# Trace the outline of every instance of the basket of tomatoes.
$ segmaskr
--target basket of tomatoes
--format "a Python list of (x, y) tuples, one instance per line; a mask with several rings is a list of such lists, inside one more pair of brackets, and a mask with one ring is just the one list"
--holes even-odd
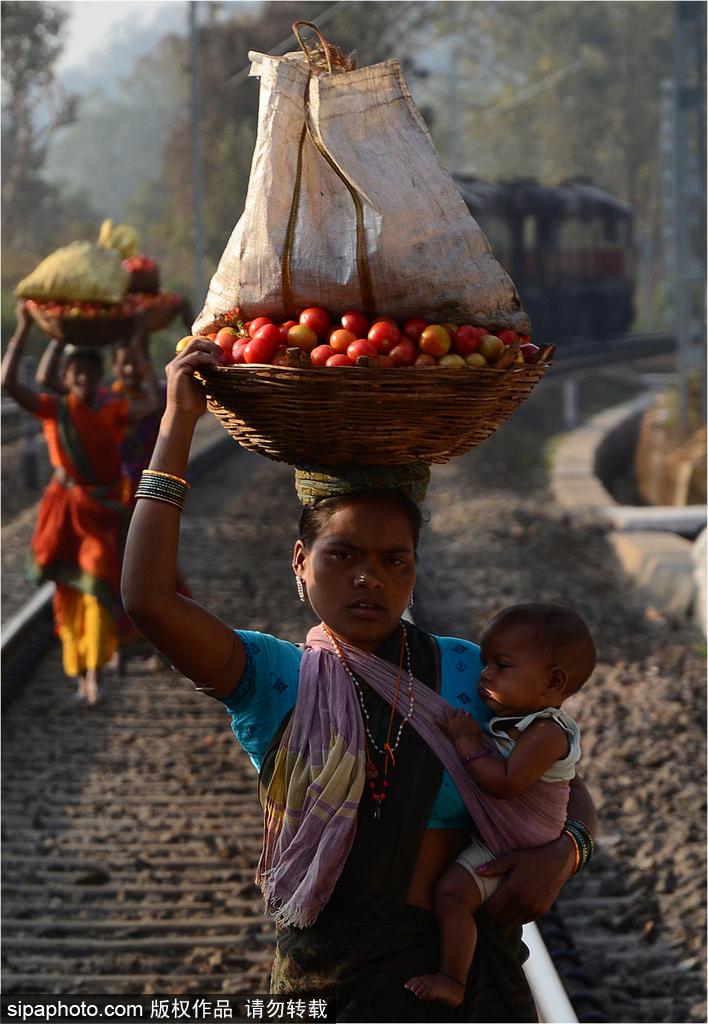
[(27, 303), (27, 308), (33, 320), (42, 331), (51, 337), (76, 346), (104, 346), (112, 344), (129, 335), (134, 326), (134, 316), (122, 303), (106, 304), (91, 302), (63, 302), (53, 301), (41, 302), (29, 299)]
[[(539, 348), (529, 338), (508, 330), (493, 331), (493, 325), (437, 323), (416, 316), (401, 323), (390, 317), (369, 318), (352, 309), (335, 318), (319, 306), (301, 311), (297, 319), (278, 322), (262, 315), (244, 323), (237, 309), (225, 314), (207, 335), (222, 348), (223, 365), (206, 369), (198, 376), (205, 390), (209, 409), (240, 445), (275, 460), (296, 465), (307, 461), (329, 466), (345, 463), (392, 465), (419, 462), (442, 463), (479, 445), (504, 423), (546, 373), (554, 347)], [(190, 342), (190, 336), (178, 342), (178, 350)]]

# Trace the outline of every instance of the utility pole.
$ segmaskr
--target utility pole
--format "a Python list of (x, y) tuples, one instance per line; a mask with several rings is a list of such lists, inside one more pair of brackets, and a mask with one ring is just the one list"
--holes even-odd
[(200, 309), (206, 296), (205, 268), (204, 189), (203, 154), (201, 122), (202, 118), (199, 64), (198, 0), (187, 0), (188, 5), (191, 100), (190, 115), (191, 161), (194, 225), (194, 289), (198, 295), (195, 308)]
[[(457, 174), (461, 169), (461, 136), (459, 88), (460, 71), (459, 67), (462, 51), (460, 44), (459, 24), (453, 39), (448, 74), (449, 117), (448, 124), (448, 169), (451, 174)], [(458, 22), (457, 15), (454, 20)]]
[(676, 253), (675, 234), (676, 218), (675, 203), (676, 197), (675, 168), (675, 108), (675, 83), (672, 77), (661, 81), (660, 92), (659, 142), (659, 177), (661, 276), (667, 287), (661, 312), (661, 328), (672, 330), (676, 323), (675, 309), (676, 285), (674, 278), (676, 267)]
[(681, 424), (685, 430), (688, 425), (688, 387), (690, 371), (702, 371), (701, 395), (705, 396), (705, 350), (706, 314), (705, 300), (706, 254), (705, 221), (706, 217), (705, 114), (705, 82), (704, 45), (706, 29), (706, 9), (704, 4), (680, 0), (675, 4), (674, 51), (675, 68), (674, 75), (674, 213), (675, 233), (673, 250), (675, 257), (674, 276), (675, 286), (673, 310), (678, 349), (679, 405)]

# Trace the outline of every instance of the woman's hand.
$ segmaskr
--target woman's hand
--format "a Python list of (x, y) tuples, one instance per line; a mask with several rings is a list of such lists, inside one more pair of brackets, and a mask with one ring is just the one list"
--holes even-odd
[(206, 398), (204, 390), (194, 379), (195, 371), (205, 367), (222, 365), (220, 347), (206, 338), (196, 337), (166, 366), (167, 388), (167, 410), (175, 412), (184, 417), (193, 417), (195, 421), (206, 412)]
[(460, 709), (450, 707), (446, 707), (443, 712), (444, 718), (436, 720), (436, 724), (452, 742), (463, 736), (482, 736), (482, 729), (470, 714)]
[(522, 924), (539, 918), (550, 909), (573, 870), (574, 858), (571, 840), (564, 834), (545, 846), (516, 851), (502, 856), (477, 869), (485, 877), (495, 877), (505, 875), (499, 887), (485, 905), (489, 914), (502, 924)]

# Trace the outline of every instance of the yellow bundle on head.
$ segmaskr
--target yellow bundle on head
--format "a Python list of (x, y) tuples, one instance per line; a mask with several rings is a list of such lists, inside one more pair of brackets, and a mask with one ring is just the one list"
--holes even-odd
[(20, 282), (15, 291), (18, 297), (40, 301), (86, 301), (104, 303), (119, 303), (123, 297), (128, 283), (129, 273), (122, 265), (122, 258), (117, 250), (104, 248), (98, 244), (84, 241), (72, 243), (57, 250), (44, 259), (31, 273)]
[(124, 224), (115, 225), (111, 219), (105, 219), (102, 224), (99, 233), (98, 242), (103, 248), (116, 250), (120, 254), (121, 258), (125, 259), (136, 254), (139, 247), (137, 230), (130, 225)]

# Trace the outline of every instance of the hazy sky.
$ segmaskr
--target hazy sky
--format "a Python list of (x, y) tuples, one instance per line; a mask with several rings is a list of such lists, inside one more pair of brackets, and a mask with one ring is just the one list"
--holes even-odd
[[(188, 20), (187, 6), (190, 0), (65, 0), (64, 7), (68, 9), (70, 16), (65, 27), (65, 48), (57, 63), (57, 70), (61, 72), (90, 64), (92, 55), (110, 45), (112, 37), (132, 35), (138, 38), (141, 31), (153, 26), (159, 20), (165, 31), (179, 30), (183, 25), (186, 31)], [(230, 3), (240, 3), (242, 0), (227, 0), (221, 5), (225, 16)]]
[(186, 4), (166, 0), (91, 0), (68, 0), (62, 5), (69, 10), (69, 17), (64, 30), (65, 47), (57, 63), (57, 70), (63, 71), (90, 63), (92, 53), (105, 48), (110, 42), (112, 35), (118, 31), (122, 35), (131, 25), (133, 31), (138, 32), (157, 18), (168, 13), (173, 16), (181, 6), (185, 11), (184, 18), (186, 25)]

